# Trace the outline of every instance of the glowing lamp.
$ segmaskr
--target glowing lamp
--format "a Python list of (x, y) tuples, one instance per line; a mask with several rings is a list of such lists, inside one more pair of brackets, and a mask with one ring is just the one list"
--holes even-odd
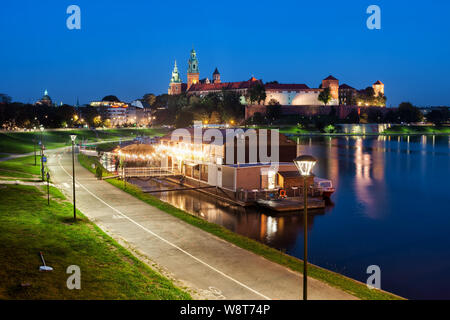
[(302, 176), (309, 176), (311, 172), (312, 168), (313, 168), (317, 161), (313, 156), (309, 155), (301, 155), (293, 160), (294, 163)]

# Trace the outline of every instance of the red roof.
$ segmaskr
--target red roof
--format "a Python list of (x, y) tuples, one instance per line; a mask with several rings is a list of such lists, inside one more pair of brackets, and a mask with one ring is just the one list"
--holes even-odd
[(206, 91), (225, 90), (242, 89), (246, 89), (250, 88), (253, 84), (258, 82), (262, 84), (262, 80), (258, 80), (253, 77), (247, 81), (235, 82), (212, 83), (206, 84), (208, 83), (197, 83), (193, 85), (189, 88), (188, 92), (197, 91)]
[(298, 90), (302, 90), (309, 89), (309, 87), (307, 85), (303, 84), (284, 84), (272, 83), (268, 83), (270, 84), (265, 84), (265, 89), (268, 90), (294, 90), (292, 91)]
[(383, 85), (383, 83), (382, 82), (378, 80), (378, 81), (373, 84), (375, 85)]

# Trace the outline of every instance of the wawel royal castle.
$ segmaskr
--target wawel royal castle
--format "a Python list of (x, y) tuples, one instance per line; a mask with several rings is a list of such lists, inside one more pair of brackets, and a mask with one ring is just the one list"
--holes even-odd
[[(324, 105), (317, 99), (323, 88), (329, 88), (332, 98), (328, 105), (338, 105), (348, 97), (356, 94), (358, 90), (345, 84), (339, 85), (339, 80), (331, 75), (322, 80), (322, 84), (321, 88), (310, 88), (305, 84), (291, 84), (269, 83), (263, 84), (263, 82), (253, 77), (246, 81), (234, 82), (222, 82), (220, 74), (217, 67), (213, 73), (211, 81), (209, 78), (200, 79), (199, 64), (195, 50), (192, 48), (188, 62), (187, 82), (183, 84), (176, 62), (173, 69), (168, 91), (168, 95), (177, 95), (185, 92), (189, 95), (205, 96), (209, 93), (220, 92), (223, 90), (229, 90), (239, 93), (242, 97), (241, 101), (245, 103), (245, 97), (248, 89), (256, 83), (260, 83), (264, 85), (266, 90), (266, 99), (264, 104), (268, 104), (272, 99), (283, 105)], [(377, 81), (372, 86), (376, 96), (380, 93), (384, 95), (384, 85), (381, 81)]]

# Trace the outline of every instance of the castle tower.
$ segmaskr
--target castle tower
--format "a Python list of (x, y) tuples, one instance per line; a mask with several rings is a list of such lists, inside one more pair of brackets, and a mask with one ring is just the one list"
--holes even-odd
[(384, 95), (384, 84), (380, 81), (379, 80), (372, 85), (372, 86), (374, 90), (375, 96), (378, 96), (381, 92), (381, 95)]
[(322, 88), (329, 88), (332, 98), (332, 104), (333, 104), (339, 101), (339, 80), (334, 77), (331, 75), (323, 80), (322, 81)]
[(221, 83), (220, 76), (220, 74), (216, 66), (214, 73), (213, 74), (213, 83)]
[(175, 59), (175, 63), (170, 82), (168, 92), (169, 95), (174, 95), (181, 94), (182, 86), (182, 81), (179, 74), (177, 67), (176, 61)]
[(189, 65), (187, 73), (187, 91), (194, 84), (198, 83), (199, 81), (199, 72), (198, 61), (196, 55), (196, 53), (194, 49), (192, 49), (188, 63)]

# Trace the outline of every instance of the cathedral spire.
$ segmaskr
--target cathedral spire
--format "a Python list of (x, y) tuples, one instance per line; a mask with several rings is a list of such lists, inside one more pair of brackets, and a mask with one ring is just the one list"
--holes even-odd
[(197, 84), (199, 81), (199, 65), (194, 48), (191, 51), (189, 60), (188, 61), (187, 81), (187, 89), (189, 90), (191, 86)]
[(175, 61), (174, 68), (172, 73), (172, 77), (171, 78), (170, 83), (180, 83), (182, 82), (178, 71), (176, 60)]
[(188, 73), (199, 73), (198, 63), (198, 59), (197, 59), (195, 50), (193, 47), (190, 54), (190, 57), (188, 63), (189, 65), (188, 69)]

